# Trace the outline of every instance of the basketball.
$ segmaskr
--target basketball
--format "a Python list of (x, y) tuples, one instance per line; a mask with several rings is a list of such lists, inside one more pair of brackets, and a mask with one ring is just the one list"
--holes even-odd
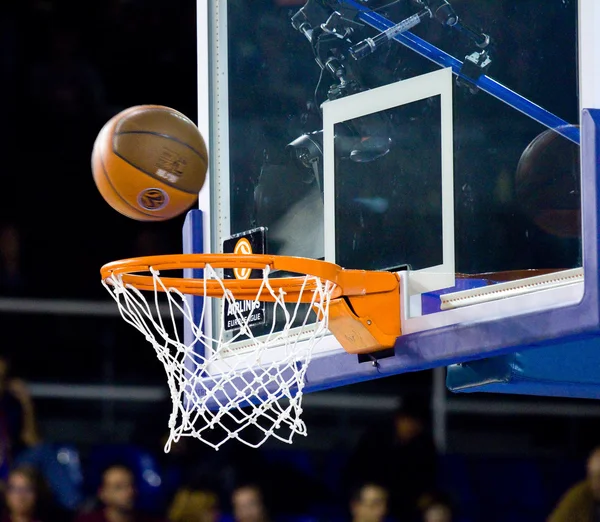
[(517, 201), (524, 213), (544, 232), (561, 238), (578, 237), (581, 233), (581, 203), (579, 146), (552, 129), (548, 129), (537, 136), (527, 147), (521, 155), (516, 171), (515, 186)]
[(208, 162), (207, 148), (202, 135), (195, 124), (183, 114), (169, 107), (153, 105), (142, 105), (129, 108), (117, 114), (104, 125), (95, 141), (92, 154), (92, 166), (93, 178), (100, 193), (109, 205), (125, 216), (140, 221), (164, 221), (182, 214), (194, 204), (205, 181)]

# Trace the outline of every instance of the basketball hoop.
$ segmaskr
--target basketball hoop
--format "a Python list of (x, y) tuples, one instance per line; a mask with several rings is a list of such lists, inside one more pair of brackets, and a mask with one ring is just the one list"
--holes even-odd
[[(165, 452), (183, 436), (192, 436), (217, 449), (228, 440), (235, 439), (257, 448), (271, 436), (290, 444), (294, 435), (306, 435), (301, 405), (305, 374), (316, 344), (330, 331), (348, 353), (368, 353), (392, 347), (400, 332), (400, 310), (399, 279), (396, 273), (345, 269), (332, 263), (296, 257), (250, 254), (178, 254), (127, 259), (110, 263), (101, 268), (102, 282), (116, 302), (124, 320), (139, 330), (152, 345), (166, 372), (173, 406), (169, 423), (170, 435), (165, 447)], [(235, 313), (236, 333), (220, 331), (210, 333), (206, 320), (212, 299), (219, 299), (221, 306)], [(266, 334), (255, 336), (250, 325), (252, 311), (263, 302), (273, 303), (273, 319)], [(248, 270), (262, 270), (262, 279), (226, 279), (222, 269), (230, 269), (235, 273), (244, 273)], [(200, 277), (173, 277), (165, 273), (176, 270), (198, 270)], [(177, 327), (179, 315), (183, 317), (184, 325), (191, 334), (191, 341), (184, 341)], [(187, 296), (203, 296), (201, 310), (193, 309)], [(282, 357), (273, 359), (273, 347), (281, 348)], [(275, 317), (284, 318), (284, 325), (276, 324)], [(277, 277), (277, 272), (294, 276)], [(244, 300), (249, 306), (236, 306)]]

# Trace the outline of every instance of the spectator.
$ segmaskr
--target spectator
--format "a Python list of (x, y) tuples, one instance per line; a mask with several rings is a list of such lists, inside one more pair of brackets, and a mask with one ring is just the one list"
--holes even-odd
[(453, 522), (454, 518), (454, 510), (449, 500), (440, 495), (433, 495), (427, 494), (420, 499), (419, 504), (421, 512), (421, 517), (420, 522)]
[(65, 509), (72, 510), (76, 508), (81, 500), (81, 496), (76, 485), (69, 479), (68, 473), (58, 461), (52, 444), (45, 443), (39, 433), (33, 401), (25, 382), (11, 375), (11, 366), (9, 358), (5, 355), (0, 355), (0, 481), (6, 480), (11, 467), (16, 466), (32, 467), (38, 470), (43, 476), (60, 505)]
[(427, 507), (423, 512), (423, 522), (452, 522), (452, 512), (449, 506), (445, 504), (441, 503), (436, 503)]
[(52, 498), (42, 476), (34, 467), (22, 466), (13, 469), (9, 474), (6, 487), (4, 512), (2, 514), (1, 522), (58, 522), (67, 518), (54, 506)]
[(102, 476), (102, 482), (98, 491), (98, 499), (101, 504), (100, 508), (89, 513), (83, 514), (76, 518), (76, 522), (164, 522), (164, 520), (143, 514), (136, 509), (135, 503), (137, 494), (135, 484), (134, 474), (126, 465), (114, 464), (106, 468)]
[[(426, 414), (427, 410), (420, 405), (419, 401), (406, 400), (389, 421), (368, 431), (364, 434), (350, 459), (345, 475), (347, 480), (364, 482), (371, 480), (386, 484), (390, 493), (390, 515), (401, 521), (419, 519), (418, 499), (423, 495), (436, 489), (436, 451), (432, 436), (427, 427)], [(372, 458), (375, 448), (382, 458)]]
[(596, 522), (600, 521), (600, 447), (596, 447), (590, 454), (587, 461), (587, 475), (585, 479), (571, 487), (563, 496), (554, 510), (548, 518), (548, 522)]
[(33, 402), (26, 386), (22, 380), (12, 377), (10, 361), (7, 355), (0, 355), (0, 480), (6, 480), (14, 459), (24, 448), (33, 446), (39, 442), (39, 438)]
[(372, 482), (366, 482), (356, 489), (351, 498), (350, 507), (352, 522), (383, 522), (388, 512), (388, 501), (389, 497), (388, 490), (383, 485)]
[(235, 488), (232, 494), (231, 498), (233, 510), (233, 515), (235, 522), (269, 522), (271, 518), (266, 505), (262, 488), (256, 484), (245, 484)]
[(218, 497), (214, 491), (207, 489), (181, 488), (176, 494), (169, 510), (169, 518), (170, 522), (218, 522), (220, 515)]
[(82, 477), (76, 473), (78, 462), (71, 463), (75, 468), (65, 465), (63, 461), (65, 450), (50, 443), (39, 441), (41, 442), (20, 452), (15, 460), (14, 464), (18, 466), (25, 465), (32, 466), (39, 470), (50, 488), (55, 499), (62, 508), (74, 513), (80, 506), (83, 499), (82, 487)]

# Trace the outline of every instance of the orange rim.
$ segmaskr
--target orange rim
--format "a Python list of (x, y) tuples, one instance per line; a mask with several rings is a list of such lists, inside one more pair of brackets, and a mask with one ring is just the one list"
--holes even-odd
[[(263, 270), (268, 267), (272, 270), (281, 270), (301, 274), (309, 274), (335, 283), (341, 267), (334, 264), (310, 259), (282, 256), (251, 254), (176, 254), (125, 259), (106, 264), (101, 269), (102, 280), (111, 285), (110, 277), (120, 277), (123, 283), (145, 291), (176, 289), (185, 294), (213, 297), (223, 297), (224, 289), (230, 291), (237, 300), (249, 300), (274, 301), (275, 297), (264, 284), (262, 279), (211, 279), (176, 277), (160, 277), (161, 285), (157, 285), (152, 274), (146, 274), (152, 269), (162, 271), (189, 269), (203, 269), (208, 265), (216, 269), (230, 268)], [(315, 280), (306, 280), (305, 276), (270, 278), (271, 287), (277, 292), (281, 289), (285, 292), (284, 299), (297, 302), (312, 302), (313, 294), (319, 283)], [(338, 296), (340, 292), (333, 290)]]
[[(222, 297), (228, 290), (236, 300), (274, 301), (282, 297), (287, 302), (315, 304), (315, 292), (322, 280), (329, 281), (335, 285), (328, 295), (331, 299), (328, 311), (328, 328), (338, 340), (343, 348), (350, 353), (367, 353), (391, 347), (401, 333), (400, 317), (399, 276), (392, 272), (357, 270), (349, 270), (332, 263), (299, 257), (253, 254), (177, 254), (126, 259), (106, 264), (101, 269), (102, 280), (108, 285), (115, 285), (114, 277), (119, 279), (124, 285), (147, 291), (167, 291), (176, 289), (185, 294), (213, 297)], [(189, 269), (203, 269), (208, 265), (217, 268), (244, 269), (270, 269), (305, 275), (296, 277), (269, 278), (269, 287), (260, 279), (211, 279), (159, 276), (160, 282), (152, 275), (151, 270), (163, 271)], [(314, 277), (306, 280), (306, 275)]]
[[(203, 269), (208, 265), (218, 269), (228, 268), (269, 269), (313, 276), (321, 280), (330, 281), (336, 285), (331, 296), (334, 299), (342, 296), (361, 295), (390, 291), (397, 287), (397, 280), (391, 273), (360, 270), (347, 270), (334, 263), (299, 257), (256, 254), (174, 254), (133, 258), (116, 261), (104, 265), (101, 269), (101, 279), (111, 286), (111, 277), (119, 277), (125, 285), (130, 285), (140, 290), (148, 291), (176, 289), (185, 294), (213, 297), (223, 297), (224, 288), (230, 291), (236, 299), (244, 300), (255, 299), (263, 301), (273, 301), (274, 297), (266, 287), (261, 290), (263, 283), (262, 279), (225, 279), (224, 280), (178, 277), (160, 277), (162, 285), (157, 285), (153, 276), (149, 273), (151, 269), (162, 271), (189, 269)], [(305, 276), (270, 278), (270, 284), (276, 291), (283, 290), (287, 301), (313, 302), (313, 293), (319, 283), (315, 280), (306, 280)]]

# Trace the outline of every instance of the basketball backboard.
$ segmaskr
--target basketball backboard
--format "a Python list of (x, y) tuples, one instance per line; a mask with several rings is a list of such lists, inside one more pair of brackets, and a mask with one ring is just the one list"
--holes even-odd
[[(238, 238), (251, 237), (255, 248), (268, 253), (324, 259), (348, 268), (398, 271), (402, 281), (402, 332), (393, 351), (379, 354), (375, 365), (371, 359), (347, 354), (331, 334), (321, 341), (306, 376), (305, 392), (503, 353), (549, 339), (572, 336), (598, 329), (596, 144), (594, 119), (582, 110), (599, 106), (593, 77), (600, 69), (595, 44), (600, 23), (593, 0), (529, 0), (525, 2), (463, 0), (455, 5), (442, 0), (278, 0), (249, 3), (231, 0), (198, 0), (199, 54), (199, 127), (208, 138), (211, 159), (208, 181), (199, 196), (199, 209), (189, 213), (184, 229), (184, 252), (224, 252), (236, 247)], [(205, 319), (205, 329), (220, 331), (226, 318), (215, 308)], [(270, 312), (268, 305), (253, 327), (258, 337)]]

